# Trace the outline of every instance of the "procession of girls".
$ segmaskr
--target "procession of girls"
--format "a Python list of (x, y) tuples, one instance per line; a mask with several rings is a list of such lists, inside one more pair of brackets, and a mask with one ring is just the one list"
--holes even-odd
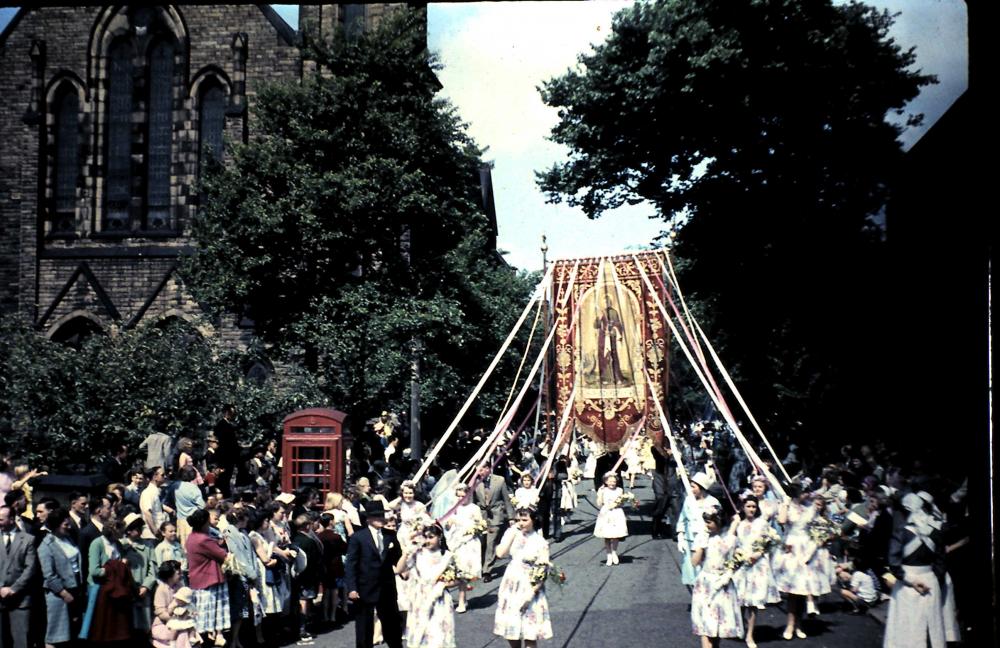
[[(749, 648), (757, 646), (754, 637), (757, 611), (785, 599), (786, 621), (781, 637), (786, 640), (808, 637), (802, 626), (803, 617), (819, 615), (818, 598), (834, 592), (856, 613), (878, 603), (879, 576), (866, 567), (866, 552), (856, 545), (851, 554), (842, 539), (847, 529), (870, 532), (880, 514), (884, 522), (889, 513), (873, 504), (848, 508), (844, 491), (829, 472), (814, 491), (808, 478), (785, 486), (785, 498), (777, 498), (762, 475), (753, 476), (750, 489), (733, 496), (739, 512), (728, 520), (718, 499), (707, 493), (713, 482), (706, 472), (699, 472), (690, 478), (690, 491), (678, 520), (678, 547), (682, 555), (682, 581), (692, 587), (691, 624), (703, 647), (718, 646), (721, 638), (743, 639)], [(946, 547), (942, 539), (944, 517), (926, 491), (898, 496), (892, 535), (885, 548), (886, 586), (891, 593), (884, 639), (885, 648), (923, 647), (944, 648), (946, 643), (959, 641), (953, 581), (943, 566)], [(878, 538), (862, 538), (870, 543), (879, 544)]]

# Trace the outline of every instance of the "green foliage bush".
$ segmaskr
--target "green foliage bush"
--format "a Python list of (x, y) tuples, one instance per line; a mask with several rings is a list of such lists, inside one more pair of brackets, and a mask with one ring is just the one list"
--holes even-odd
[(0, 427), (10, 453), (36, 466), (45, 465), (55, 472), (90, 469), (99, 462), (113, 443), (123, 442), (136, 451), (133, 458), (145, 456), (137, 450), (142, 438), (154, 431), (199, 439), (212, 429), (223, 403), (236, 403), (243, 443), (259, 443), (264, 437), (277, 436), (283, 416), (302, 407), (324, 405), (326, 401), (309, 375), (291, 366), (263, 383), (245, 379), (244, 369), (253, 361), (251, 355), (223, 349), (217, 340), (204, 337), (191, 327), (177, 324), (164, 327), (148, 326), (120, 332), (113, 336), (90, 335), (78, 348), (46, 340), (38, 331), (16, 316), (0, 319)]

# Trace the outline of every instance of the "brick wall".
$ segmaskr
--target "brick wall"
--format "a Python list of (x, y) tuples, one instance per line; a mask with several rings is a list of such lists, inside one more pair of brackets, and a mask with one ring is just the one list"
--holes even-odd
[[(254, 137), (253, 101), (264, 84), (277, 81), (298, 82), (304, 73), (295, 31), (282, 23), (267, 5), (177, 5), (155, 9), (149, 33), (157, 29), (176, 37), (175, 75), (172, 89), (173, 125), (170, 167), (170, 215), (176, 227), (167, 232), (149, 232), (138, 227), (114, 238), (102, 231), (107, 101), (106, 53), (114, 38), (132, 38), (139, 52), (146, 42), (136, 9), (105, 7), (49, 7), (21, 10), (0, 39), (0, 312), (21, 311), (47, 332), (82, 311), (110, 329), (172, 315), (195, 319), (202, 313), (172, 270), (183, 250), (191, 248), (186, 229), (196, 209), (199, 141), (198, 88), (209, 78), (219, 79), (228, 94), (224, 134), (233, 141)], [(77, 187), (75, 221), (69, 220), (70, 231), (62, 232), (53, 223), (55, 117), (51, 103), (57, 88), (79, 88), (80, 177)], [(302, 23), (314, 17), (327, 33), (337, 25), (338, 5), (301, 6)], [(231, 317), (215, 323), (213, 332), (234, 345), (244, 345), (250, 337)], [(133, 120), (133, 166), (144, 164), (145, 113), (138, 109)], [(368, 22), (376, 22), (392, 4), (367, 6)]]

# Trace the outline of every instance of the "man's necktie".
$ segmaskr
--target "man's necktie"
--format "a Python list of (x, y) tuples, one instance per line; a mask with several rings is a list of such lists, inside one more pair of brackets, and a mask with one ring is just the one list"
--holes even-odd
[(5, 550), (9, 551), (11, 544), (11, 534), (9, 533), (4, 533), (4, 540)]

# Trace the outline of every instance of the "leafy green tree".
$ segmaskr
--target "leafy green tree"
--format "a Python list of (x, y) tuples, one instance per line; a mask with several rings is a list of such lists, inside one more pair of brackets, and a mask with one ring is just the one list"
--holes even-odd
[(260, 383), (245, 379), (245, 369), (255, 356), (223, 349), (219, 341), (204, 337), (192, 327), (175, 324), (163, 327), (149, 326), (122, 332), (113, 337), (91, 335), (77, 349), (45, 339), (34, 328), (13, 316), (0, 320), (0, 429), (12, 453), (36, 465), (47, 465), (54, 471), (94, 468), (114, 442), (125, 442), (139, 458), (138, 443), (154, 430), (201, 440), (212, 428), (224, 403), (237, 403), (243, 440), (254, 444), (279, 434), (283, 417), (298, 408), (325, 404), (314, 378), (292, 367), (282, 372), (281, 380), (273, 379)]
[(431, 412), (450, 412), (485, 367), (521, 308), (531, 284), (528, 277), (513, 273), (488, 245), (488, 220), (480, 206), (480, 152), (466, 134), (454, 109), (434, 96), (440, 86), (434, 73), (435, 62), (426, 49), (421, 11), (397, 11), (378, 28), (352, 38), (339, 36), (326, 43), (313, 43), (310, 53), (320, 71), (300, 84), (270, 86), (260, 94), (253, 107), (260, 135), (247, 145), (234, 147), (229, 163), (207, 178), (205, 201), (192, 230), (199, 247), (184, 267), (185, 279), (199, 299), (219, 309), (249, 314), (273, 354), (299, 359), (325, 378), (324, 388), (336, 404), (359, 419), (389, 407), (400, 410), (407, 397), (412, 345), (420, 345), (422, 405)]
[(675, 253), (685, 260), (681, 280), (696, 302), (709, 300), (710, 336), (725, 332), (724, 359), (736, 369), (750, 404), (772, 430), (785, 431), (806, 427), (812, 431), (856, 429), (865, 416), (879, 416), (878, 394), (888, 373), (879, 360), (886, 312), (883, 230), (878, 222), (892, 175), (903, 155), (897, 137), (906, 124), (918, 124), (920, 116), (903, 114), (903, 106), (934, 78), (912, 70), (914, 50), (903, 50), (887, 35), (894, 16), (859, 3), (833, 5), (829, 0), (661, 0), (638, 4), (617, 14), (607, 41), (579, 58), (581, 67), (543, 84), (543, 100), (560, 111), (551, 139), (570, 147), (569, 159), (538, 175), (540, 185), (554, 202), (565, 201), (594, 217), (621, 205), (648, 202), (676, 235)]

